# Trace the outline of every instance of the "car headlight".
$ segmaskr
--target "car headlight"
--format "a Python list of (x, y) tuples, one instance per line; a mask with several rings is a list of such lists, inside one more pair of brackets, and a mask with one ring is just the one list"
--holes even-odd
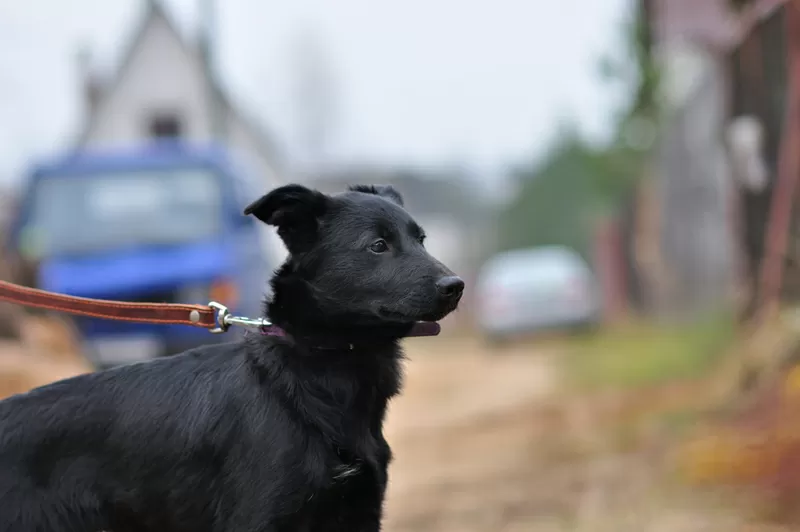
[(229, 280), (217, 280), (210, 285), (208, 293), (209, 301), (216, 301), (230, 308), (235, 308), (237, 307), (239, 296), (236, 284)]

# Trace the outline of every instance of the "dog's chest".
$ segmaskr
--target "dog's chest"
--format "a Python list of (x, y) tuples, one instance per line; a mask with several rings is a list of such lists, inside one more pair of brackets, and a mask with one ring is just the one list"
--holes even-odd
[(337, 461), (330, 469), (328, 474), (331, 482), (336, 485), (342, 484), (355, 477), (361, 474), (368, 473), (370, 469), (376, 468), (378, 464), (368, 464), (361, 458), (350, 452), (345, 450), (337, 449), (335, 453)]
[(310, 493), (299, 515), (303, 516), (302, 524), (309, 526), (309, 530), (339, 531), (350, 530), (346, 525), (361, 521), (365, 515), (371, 514), (380, 506), (386, 481), (386, 471), (378, 461), (364, 459), (345, 451), (337, 450), (336, 455), (337, 459), (326, 468), (326, 482)]

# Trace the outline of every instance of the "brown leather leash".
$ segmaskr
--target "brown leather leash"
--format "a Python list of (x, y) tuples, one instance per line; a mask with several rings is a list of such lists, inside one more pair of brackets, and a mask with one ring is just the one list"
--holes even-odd
[(0, 281), (0, 301), (73, 314), (86, 316), (132, 322), (184, 325), (206, 328), (212, 330), (218, 327), (217, 318), (218, 310), (211, 306), (156, 303), (136, 303), (101, 300), (63, 295), (18, 285), (5, 281)]
[[(70, 296), (18, 285), (0, 279), (0, 301), (32, 307), (97, 318), (131, 322), (171, 325), (184, 325), (204, 328), (215, 334), (226, 332), (232, 325), (263, 331), (273, 325), (264, 318), (250, 318), (233, 316), (225, 306), (213, 301), (205, 305), (154, 303), (137, 303), (103, 300)], [(435, 336), (441, 331), (438, 323), (418, 322), (408, 336)]]

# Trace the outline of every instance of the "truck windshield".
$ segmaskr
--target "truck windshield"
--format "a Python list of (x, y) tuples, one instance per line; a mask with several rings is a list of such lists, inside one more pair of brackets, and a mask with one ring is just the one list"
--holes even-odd
[(138, 245), (183, 243), (218, 235), (222, 228), (222, 202), (217, 174), (205, 170), (171, 169), (79, 176), (48, 176), (41, 179), (33, 189), (30, 216), (20, 239), (20, 244), (26, 254), (41, 256), (90, 252)]

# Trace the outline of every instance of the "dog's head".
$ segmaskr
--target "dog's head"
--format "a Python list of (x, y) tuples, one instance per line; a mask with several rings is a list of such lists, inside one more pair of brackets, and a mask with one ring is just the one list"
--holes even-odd
[(464, 282), (425, 249), (425, 233), (404, 208), (402, 196), (391, 186), (355, 185), (346, 192), (332, 196), (294, 184), (276, 188), (246, 208), (245, 214), (252, 214), (265, 223), (276, 227), (289, 252), (289, 257), (282, 271), (301, 282), (305, 291), (311, 295), (318, 310), (327, 317), (346, 319), (364, 324), (393, 322), (407, 323), (419, 320), (434, 321), (441, 319), (457, 307), (464, 289)]

